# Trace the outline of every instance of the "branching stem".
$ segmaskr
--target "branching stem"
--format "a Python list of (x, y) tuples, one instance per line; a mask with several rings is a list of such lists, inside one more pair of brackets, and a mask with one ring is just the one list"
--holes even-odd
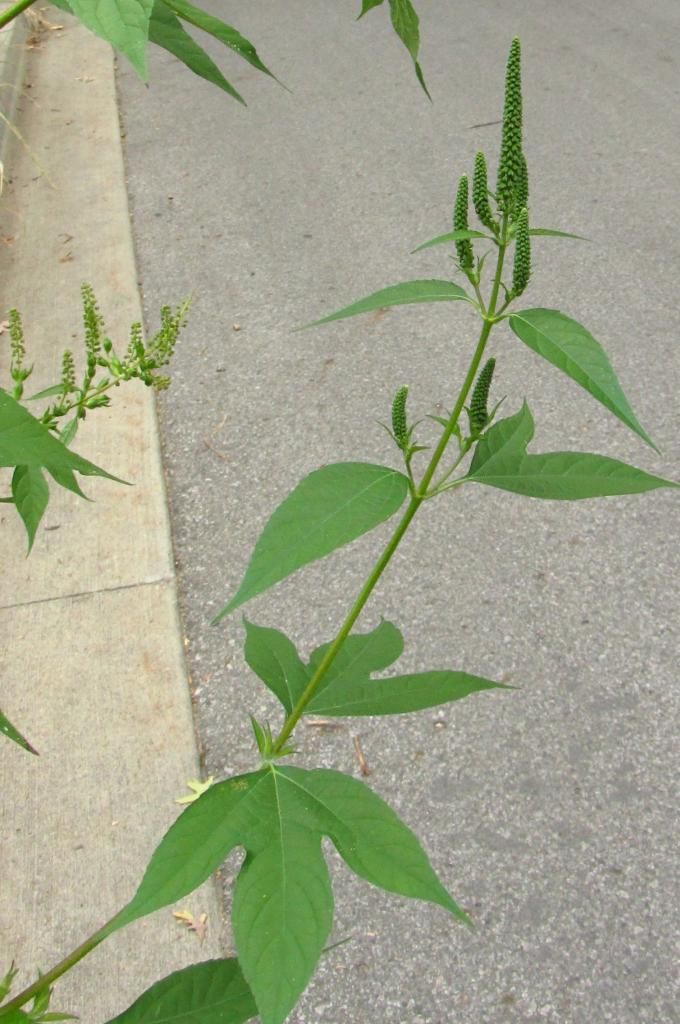
[(495, 311), (500, 289), (504, 258), (508, 242), (507, 237), (508, 217), (504, 215), (501, 227), (496, 268), (491, 293), (477, 344), (466, 376), (451, 414), (419, 485), (412, 494), (408, 505), (392, 535), (352, 605), (339, 631), (283, 725), (281, 732), (273, 743), (272, 751), (275, 755), (283, 748), (345, 641), (421, 505), (428, 497), (428, 489), (440, 461), (457, 426), (458, 420), (477, 373), (491, 331), (495, 323)]

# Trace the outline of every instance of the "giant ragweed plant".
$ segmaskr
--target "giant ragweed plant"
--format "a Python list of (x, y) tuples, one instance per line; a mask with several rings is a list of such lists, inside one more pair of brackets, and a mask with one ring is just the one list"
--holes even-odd
[[(105, 323), (92, 288), (86, 283), (81, 286), (84, 370), (78, 382), (74, 354), (70, 349), (62, 352), (60, 381), (27, 397), (24, 386), (33, 372), (33, 365), (26, 366), (26, 348), (22, 318), (16, 309), (9, 310), (7, 323), (10, 343), (9, 375), (13, 384), (9, 390), (0, 389), (0, 465), (14, 468), (11, 480), (11, 495), (0, 500), (14, 505), (25, 526), (30, 551), (49, 500), (49, 492), (45, 471), (60, 485), (83, 496), (74, 474), (112, 476), (68, 450), (88, 412), (110, 405), (112, 391), (123, 383), (136, 379), (158, 391), (167, 388), (170, 379), (159, 371), (169, 363), (189, 308), (186, 302), (174, 310), (164, 306), (160, 312), (161, 327), (149, 340), (144, 340), (141, 323), (132, 323), (125, 353), (119, 357), (106, 331)], [(34, 418), (20, 402), (50, 400), (43, 412)]]
[[(327, 465), (304, 478), (265, 524), (240, 585), (217, 620), (307, 564), (326, 555), (399, 513), (397, 524), (334, 636), (304, 659), (281, 631), (245, 620), (245, 661), (281, 705), (279, 728), (251, 719), (260, 764), (251, 772), (214, 784), (183, 812), (158, 846), (132, 901), (62, 962), (0, 1008), (4, 1023), (100, 942), (124, 925), (180, 899), (200, 885), (236, 847), (246, 851), (233, 894), (232, 917), (237, 958), (197, 964), (160, 981), (114, 1020), (118, 1024), (184, 1019), (237, 1024), (258, 1014), (263, 1024), (282, 1024), (304, 990), (328, 940), (333, 914), (331, 883), (320, 843), (328, 836), (351, 871), (385, 890), (435, 903), (462, 923), (469, 920), (436, 874), (415, 835), (365, 783), (333, 770), (306, 770), (292, 764), (294, 728), (304, 715), (345, 716), (398, 715), (504, 687), (498, 682), (451, 668), (437, 668), (410, 674), (376, 675), (395, 665), (404, 647), (398, 626), (384, 620), (370, 633), (353, 632), (356, 622), (412, 521), (425, 503), (465, 486), (486, 485), (540, 499), (575, 500), (679, 486), (610, 457), (579, 452), (529, 453), (535, 427), (527, 402), (502, 419), (489, 398), (499, 357), (484, 359), (491, 331), (506, 324), (519, 340), (572, 378), (647, 443), (654, 446), (632, 411), (603, 349), (584, 327), (556, 310), (515, 307), (531, 280), (531, 237), (567, 233), (531, 226), (527, 164), (523, 153), (520, 46), (514, 39), (508, 60), (501, 148), (495, 193), (489, 190), (486, 157), (478, 153), (472, 175), (472, 205), (483, 230), (470, 228), (469, 181), (463, 176), (456, 192), (452, 230), (419, 247), (453, 243), (457, 268), (466, 286), (447, 280), (418, 280), (387, 287), (316, 322), (320, 324), (397, 304), (450, 301), (469, 303), (479, 314), (480, 328), (465, 376), (448, 414), (434, 417), (442, 431), (428, 458), (408, 417), (406, 385), (396, 391), (389, 426), (402, 468), (356, 462)], [(426, 461), (417, 473), (416, 456)]]

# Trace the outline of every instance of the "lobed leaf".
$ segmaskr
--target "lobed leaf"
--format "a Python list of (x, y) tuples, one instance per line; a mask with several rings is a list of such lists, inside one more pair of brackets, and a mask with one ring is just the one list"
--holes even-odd
[(443, 280), (416, 280), (393, 285), (375, 292), (361, 300), (300, 328), (304, 329), (372, 311), (398, 305), (448, 301), (465, 300), (470, 299), (464, 289), (454, 283)]
[(320, 697), (316, 695), (308, 707), (308, 711), (325, 716), (369, 716), (402, 714), (414, 712), (464, 698), (472, 693), (494, 688), (509, 689), (503, 684), (462, 672), (442, 670), (393, 677), (385, 679), (356, 679), (341, 685), (334, 683), (324, 689)]
[[(383, 670), (393, 664), (403, 653), (403, 638), (399, 630), (390, 622), (383, 620), (374, 630), (365, 634), (355, 634), (348, 636), (326, 673), (315, 695), (307, 709), (310, 712), (317, 712), (316, 705), (324, 691), (332, 685), (334, 689), (344, 687), (353, 680), (368, 679), (371, 673)], [(316, 671), (331, 644), (327, 643), (315, 649), (310, 656), (308, 672), (310, 676)]]
[(106, 935), (144, 915), (179, 900), (201, 884), (237, 845), (247, 851), (234, 892), (233, 925), (240, 967), (255, 1000), (263, 1024), (281, 1024), (307, 984), (321, 953), (332, 923), (332, 897), (327, 869), (321, 850), (321, 837), (329, 836), (350, 868), (363, 878), (392, 892), (434, 902), (463, 920), (467, 918), (440, 883), (418, 841), (392, 810), (362, 783), (333, 771), (312, 771), (272, 766), (213, 785), (182, 813), (155, 850), (135, 897), (106, 927)]
[(241, 1024), (257, 1015), (257, 1007), (236, 959), (230, 958), (221, 960), (209, 960), (179, 970), (156, 982), (127, 1009), (108, 1022), (108, 1024), (199, 1024)]
[(274, 694), (283, 706), (286, 712), (290, 713), (309, 680), (308, 672), (291, 640), (282, 633), (274, 629), (258, 626), (244, 619), (246, 638), (244, 654), (247, 664)]
[(662, 487), (680, 487), (677, 483), (649, 474), (644, 471), (614, 459), (594, 454), (575, 452), (559, 452), (536, 455), (525, 454), (526, 445), (533, 435), (533, 419), (526, 402), (518, 414), (494, 425), (478, 444), (466, 480), (485, 484), (531, 497), (555, 500), (575, 500), (644, 492)]
[[(29, 553), (32, 547), (37, 529), (49, 501), (49, 489), (42, 470), (46, 470), (59, 485), (85, 498), (75, 476), (75, 472), (85, 475), (99, 475), (123, 484), (123, 481), (69, 450), (64, 442), (58, 438), (40, 421), (4, 390), (0, 389), (0, 466), (14, 467), (11, 498), (1, 500), (14, 503), (27, 531)], [(64, 430), (64, 440), (70, 440), (75, 434), (76, 424), (72, 421)]]
[(134, 921), (183, 898), (201, 885), (218, 867), (254, 825), (248, 807), (248, 798), (267, 782), (268, 772), (262, 770), (237, 776), (212, 786), (184, 810), (166, 833), (151, 858), (141, 882), (133, 898), (107, 925), (106, 932), (107, 936)]
[(32, 745), (9, 720), (0, 709), (0, 732), (27, 751), (38, 756), (38, 752)]
[(538, 308), (525, 310), (509, 315), (510, 328), (526, 345), (577, 382), (655, 450), (655, 446), (636, 418), (624, 394), (605, 353), (601, 346), (583, 326), (558, 311)]
[(390, 892), (435, 903), (467, 923), (470, 919), (457, 905), (438, 879), (417, 838), (388, 805), (361, 781), (332, 770), (318, 769), (311, 771), (290, 767), (279, 767), (276, 772), (314, 801), (311, 806), (318, 817), (318, 826), (332, 841), (347, 864), (359, 877)]
[(310, 562), (322, 558), (338, 548), (352, 541), (392, 516), (401, 507), (408, 490), (408, 480), (404, 475), (390, 468), (364, 463), (337, 463), (310, 473), (277, 508), (265, 526), (257, 542), (243, 579), (237, 592), (212, 622), (217, 622), (225, 615)]
[(11, 484), (14, 503), (26, 529), (28, 537), (28, 554), (31, 551), (38, 527), (49, 501), (49, 487), (39, 466), (16, 465)]
[(5, 391), (0, 388), (0, 466), (23, 466), (42, 467), (55, 477), (61, 470), (72, 475), (74, 471), (84, 475), (99, 475), (123, 484), (123, 481), (66, 448), (63, 443), (52, 434), (47, 427), (34, 417)]
[[(403, 650), (403, 639), (399, 630), (390, 622), (384, 620), (371, 633), (350, 635), (329, 668), (319, 688), (306, 708), (306, 713), (330, 716), (358, 716), (400, 714), (417, 711), (462, 698), (476, 691), (493, 688), (503, 688), (502, 684), (460, 672), (446, 671), (433, 671), (384, 679), (370, 679), (371, 674), (391, 666), (400, 656)], [(331, 644), (324, 644), (315, 650), (310, 657), (308, 672), (310, 677), (318, 667)]]
[(198, 76), (217, 86), (245, 105), (244, 99), (226, 79), (212, 59), (184, 28), (174, 12), (161, 0), (155, 0), (149, 26), (149, 41), (165, 49), (176, 57)]

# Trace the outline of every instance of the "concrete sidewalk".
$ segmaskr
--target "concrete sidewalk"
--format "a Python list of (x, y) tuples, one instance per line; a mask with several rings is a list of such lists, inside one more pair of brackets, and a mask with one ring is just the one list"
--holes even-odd
[[(199, 770), (177, 609), (175, 579), (153, 397), (134, 382), (114, 395), (111, 409), (90, 414), (74, 447), (77, 451), (135, 485), (130, 488), (95, 478), (82, 481), (90, 503), (52, 485), (50, 503), (29, 559), (23, 528), (11, 505), (0, 505), (0, 550), (4, 569), (0, 585), (0, 620), (4, 644), (0, 706), (41, 752), (37, 759), (5, 740), (0, 741), (0, 804), (3, 822), (2, 897), (0, 904), (0, 975), (15, 961), (19, 969), (14, 994), (78, 945), (131, 897), (153, 849), (179, 810), (174, 801)], [(13, 305), (23, 314), (33, 392), (59, 379), (61, 355), (66, 346), (81, 354), (79, 283), (92, 283), (114, 343), (124, 348), (130, 323), (141, 318), (127, 204), (111, 49), (57, 11), (49, 17), (63, 27), (31, 36), (26, 75), (15, 116), (28, 148), (13, 144), (5, 158), (5, 188), (0, 203), (0, 322)], [(99, 1024), (121, 1011), (153, 981), (188, 963), (220, 954), (220, 911), (212, 883), (181, 904), (195, 914), (208, 913), (208, 933), (203, 942), (175, 921), (169, 908), (128, 928), (94, 952), (57, 985), (52, 1008), (74, 1012), (87, 1024)], [(7, 387), (8, 342), (5, 331), (0, 352), (1, 383)], [(13, 60), (12, 75), (21, 72), (22, 60)]]

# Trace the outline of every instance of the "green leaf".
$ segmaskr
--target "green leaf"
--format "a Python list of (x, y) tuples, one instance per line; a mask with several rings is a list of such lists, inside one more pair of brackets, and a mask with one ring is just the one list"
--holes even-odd
[[(23, 1024), (24, 1021), (29, 1021), (32, 1019), (23, 1010), (16, 1008), (11, 1010), (6, 1014), (1, 1017), (3, 1024)], [(3, 1009), (0, 1006), (0, 1011)]]
[(435, 903), (467, 923), (470, 919), (457, 905), (439, 881), (417, 838), (386, 803), (362, 782), (336, 771), (319, 769), (307, 771), (291, 767), (279, 767), (276, 772), (302, 791), (304, 805), (308, 807), (309, 797), (315, 801), (313, 807), (324, 835), (328, 835), (347, 864), (359, 877), (390, 892)]
[(48, 467), (48, 470), (53, 478), (59, 485), (86, 500), (89, 500), (80, 487), (71, 468), (67, 466), (55, 465)]
[(4, 714), (0, 709), (0, 732), (27, 751), (37, 756), (38, 752), (32, 745), (15, 727)]
[(550, 236), (575, 239), (577, 240), (592, 241), (586, 237), (575, 234), (554, 229), (540, 228), (529, 228), (529, 235), (540, 236)]
[(192, 72), (220, 88), (245, 105), (243, 98), (227, 80), (212, 59), (183, 27), (180, 21), (162, 0), (155, 0), (149, 27), (149, 40), (172, 54), (185, 64)]
[(28, 539), (28, 553), (32, 549), (37, 529), (49, 501), (49, 488), (40, 467), (35, 466), (17, 465), (12, 476), (12, 491), (15, 505), (27, 531)]
[(362, 17), (368, 12), (374, 8), (381, 5), (385, 0), (362, 0), (362, 8), (360, 13), (357, 18), (358, 21)]
[[(383, 620), (374, 630), (366, 634), (355, 634), (348, 636), (326, 673), (307, 711), (312, 712), (316, 710), (316, 704), (326, 689), (332, 685), (334, 690), (341, 688), (355, 679), (368, 678), (372, 672), (380, 671), (392, 665), (403, 653), (403, 639), (399, 630), (390, 622)], [(308, 671), (310, 676), (316, 671), (331, 645), (327, 643), (314, 650), (310, 658)]]
[(435, 237), (423, 243), (410, 252), (413, 254), (420, 251), (440, 244), (476, 238), (490, 238), (490, 236), (479, 231), (468, 229), (457, 229)]
[(241, 842), (240, 835), (249, 835), (249, 829), (256, 829), (257, 823), (252, 820), (249, 810), (249, 799), (268, 777), (268, 770), (262, 770), (235, 777), (213, 785), (183, 811), (167, 832), (153, 854), (134, 898), (107, 925), (106, 932), (107, 936), (134, 921), (183, 898), (201, 885), (221, 864), (229, 854)]
[(196, 964), (174, 972), (154, 984), (145, 992), (125, 1011), (108, 1022), (108, 1024), (199, 1024), (241, 1024), (257, 1015), (257, 1007), (236, 959), (231, 958), (222, 960), (211, 960)]
[(33, 1017), (31, 1018), (39, 1024), (49, 1024), (49, 1022), (60, 1022), (70, 1020), (78, 1020), (77, 1016), (69, 1013), (54, 1011), (47, 1011), (49, 1012), (42, 1013), (37, 1017)]
[(77, 433), (79, 425), (79, 417), (75, 414), (59, 433), (59, 437), (63, 445), (67, 447), (72, 443)]
[(0, 388), (0, 466), (20, 466), (41, 467), (47, 470), (57, 482), (81, 494), (73, 476), (74, 471), (84, 475), (99, 475), (123, 484), (123, 481), (66, 448), (45, 426), (7, 393)]
[(290, 713), (309, 680), (307, 669), (301, 660), (292, 641), (282, 633), (274, 629), (258, 626), (244, 619), (246, 638), (244, 654), (247, 664), (274, 694), (283, 706), (286, 712)]
[(406, 47), (412, 58), (418, 80), (426, 95), (431, 99), (425, 83), (421, 68), (418, 62), (419, 41), (419, 21), (418, 16), (410, 0), (389, 0), (390, 12), (392, 24), (396, 33)]
[(28, 397), (27, 401), (33, 401), (64, 394), (64, 387), (62, 383), (44, 389)]
[(208, 33), (229, 48), (255, 68), (278, 81), (275, 76), (260, 59), (254, 46), (235, 29), (209, 13), (196, 7), (187, 0), (165, 0), (166, 5), (179, 17), (198, 28)]
[(321, 850), (321, 836), (329, 836), (351, 869), (364, 879), (387, 890), (436, 903), (463, 920), (467, 918), (440, 883), (418, 841), (391, 809), (362, 783), (333, 771), (270, 767), (214, 785), (182, 813), (155, 850), (135, 897), (107, 927), (106, 934), (181, 898), (199, 886), (238, 845), (247, 852), (236, 884), (233, 906), (233, 926), (240, 967), (253, 995), (264, 1024), (281, 1024), (308, 983), (331, 927), (332, 899), (327, 869)]
[[(389, 667), (399, 658), (403, 650), (403, 639), (399, 630), (390, 622), (383, 620), (377, 628), (369, 633), (349, 636), (329, 668), (319, 688), (307, 707), (305, 713), (332, 716), (354, 716), (400, 714), (419, 710), (462, 698), (476, 691), (497, 687), (503, 688), (501, 684), (460, 672), (436, 671), (376, 680), (370, 678), (371, 674)], [(324, 644), (312, 653), (308, 670), (310, 677), (318, 667), (331, 644)]]
[(497, 465), (504, 465), (513, 459), (522, 458), (528, 445), (534, 434), (534, 421), (526, 402), (524, 402), (522, 409), (512, 416), (498, 420), (477, 444), (468, 472), (468, 477), (476, 476), (484, 466), (485, 471), (493, 474)]
[(321, 838), (296, 791), (274, 771), (268, 803), (260, 802), (254, 812), (264, 816), (269, 830), (267, 840), (255, 854), (248, 853), (235, 884), (232, 915), (235, 942), (243, 972), (253, 992), (263, 1024), (280, 1024), (287, 1016), (306, 987), (322, 952), (332, 924), (333, 902), (328, 869), (321, 851)]
[(375, 680), (365, 679), (352, 680), (342, 686), (334, 684), (325, 688), (319, 699), (315, 698), (308, 707), (308, 711), (325, 716), (366, 716), (403, 714), (418, 711), (464, 698), (472, 693), (494, 688), (509, 689), (502, 684), (462, 672), (440, 670)]
[(125, 55), (143, 80), (147, 80), (146, 47), (149, 31), (149, 23), (154, 0), (85, 0), (69, 0), (69, 6), (74, 15), (90, 30), (108, 42), (117, 50)]
[(179, 899), (199, 886), (237, 845), (245, 848), (247, 854), (234, 892), (233, 925), (241, 968), (254, 996), (264, 1024), (279, 1024), (305, 988), (331, 928), (332, 898), (327, 869), (321, 851), (321, 836), (316, 817), (300, 799), (299, 790), (286, 784), (278, 772), (270, 768), (215, 784), (180, 816), (155, 851), (135, 898), (109, 925), (108, 934), (142, 916)]
[(49, 489), (41, 469), (35, 466), (20, 465), (15, 467), (12, 479), (12, 493), (16, 508), (25, 526), (28, 537), (28, 553), (32, 549), (37, 529), (49, 501)]
[(494, 425), (479, 443), (466, 480), (492, 486), (531, 497), (555, 500), (578, 500), (590, 498), (644, 492), (662, 487), (680, 487), (680, 484), (658, 477), (614, 459), (594, 454), (575, 452), (558, 452), (530, 456), (523, 449), (533, 433), (533, 419), (526, 402), (519, 413)]
[(213, 621), (217, 622), (228, 613), (310, 562), (319, 559), (360, 536), (391, 517), (401, 507), (408, 490), (408, 480), (404, 475), (390, 468), (363, 463), (339, 463), (322, 468), (309, 474), (278, 507), (265, 526), (258, 540), (238, 591)]
[(459, 286), (446, 280), (416, 280), (391, 286), (376, 292), (355, 303), (327, 316), (306, 325), (301, 330), (364, 313), (397, 305), (462, 300), (468, 300), (470, 296)]
[(526, 345), (573, 379), (653, 448), (658, 450), (637, 420), (623, 392), (605, 353), (600, 345), (583, 326), (556, 310), (542, 309), (529, 309), (510, 315), (509, 322), (512, 330)]

